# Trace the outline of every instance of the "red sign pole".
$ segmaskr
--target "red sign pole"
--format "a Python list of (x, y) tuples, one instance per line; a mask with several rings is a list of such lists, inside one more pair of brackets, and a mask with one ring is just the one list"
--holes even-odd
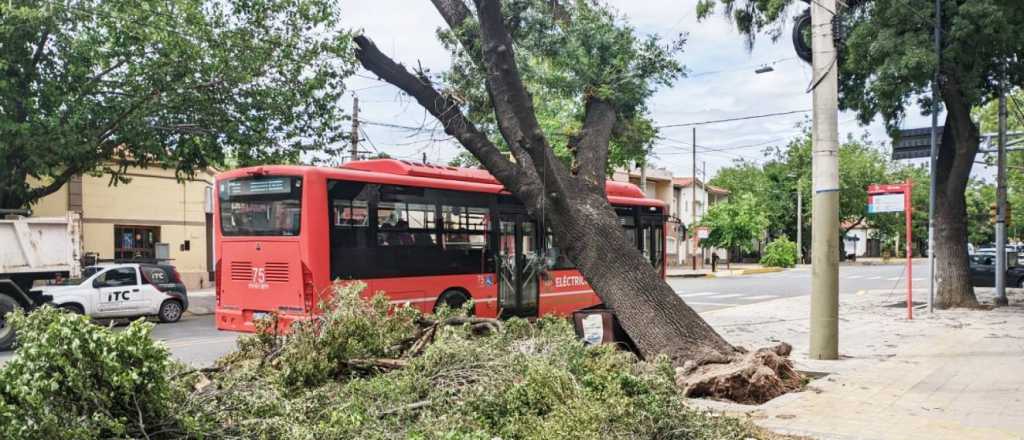
[(906, 229), (906, 248), (907, 264), (906, 268), (907, 276), (907, 316), (908, 320), (913, 320), (912, 311), (912, 287), (913, 285), (912, 260), (912, 182), (909, 178), (904, 184), (904, 205)]

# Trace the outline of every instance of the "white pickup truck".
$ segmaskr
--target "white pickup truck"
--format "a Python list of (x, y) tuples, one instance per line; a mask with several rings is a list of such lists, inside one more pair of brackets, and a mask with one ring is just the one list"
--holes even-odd
[(0, 350), (7, 349), (13, 344), (15, 338), (13, 330), (6, 324), (5, 315), (16, 309), (29, 310), (49, 301), (50, 297), (37, 290), (33, 291), (32, 286), (37, 280), (54, 280), (79, 277), (81, 273), (80, 221), (77, 214), (71, 213), (64, 217), (17, 217), (5, 219), (0, 215)]

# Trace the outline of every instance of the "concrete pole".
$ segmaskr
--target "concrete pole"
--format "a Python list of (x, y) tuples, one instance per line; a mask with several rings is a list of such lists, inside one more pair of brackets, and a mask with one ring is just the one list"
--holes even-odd
[(838, 136), (837, 118), (838, 114), (838, 77), (837, 54), (833, 41), (831, 21), (836, 7), (836, 0), (817, 0), (811, 3), (813, 63), (813, 137), (812, 168), (813, 172), (812, 213), (812, 286), (809, 358), (814, 359), (838, 359), (838, 305), (839, 203)]
[(697, 186), (696, 173), (696, 150), (697, 146), (696, 141), (696, 129), (695, 126), (692, 130), (692, 167), (691, 174), (692, 178), (691, 187), (691, 221), (693, 232), (691, 257), (693, 270), (697, 270), (697, 259), (696, 255), (698, 244), (698, 235), (696, 229), (697, 220), (696, 213), (696, 190)]
[(995, 304), (1004, 306), (1008, 304), (1005, 290), (1006, 286), (1006, 272), (1007, 268), (1006, 253), (1006, 209), (1007, 199), (1006, 176), (1006, 140), (1007, 120), (1006, 91), (1005, 80), (999, 94), (998, 125), (997, 181), (997, 212), (995, 229), (996, 249), (996, 264), (995, 283), (996, 293)]
[(358, 134), (359, 123), (358, 114), (359, 110), (358, 97), (354, 95), (353, 96), (352, 130), (350, 139), (351, 149), (350, 161), (358, 161), (358, 150), (359, 132)]
[(797, 229), (796, 233), (797, 255), (797, 260), (798, 264), (802, 264), (803, 260), (802, 247), (802, 192), (800, 182), (802, 181), (798, 180), (797, 187)]
[(935, 264), (935, 223), (934, 219), (935, 215), (937, 180), (936, 176), (938, 152), (938, 92), (939, 70), (941, 63), (941, 0), (935, 0), (934, 48), (938, 62), (935, 67), (931, 93), (932, 97), (930, 148), (930, 178), (928, 226), (929, 288), (928, 307), (929, 313), (934, 313), (935, 281), (936, 277)]

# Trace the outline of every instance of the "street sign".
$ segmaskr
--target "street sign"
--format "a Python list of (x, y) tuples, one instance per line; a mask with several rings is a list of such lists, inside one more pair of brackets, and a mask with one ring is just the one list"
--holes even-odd
[[(921, 158), (926, 158), (930, 157), (931, 133), (931, 127), (923, 128), (900, 130), (898, 137), (894, 139), (893, 148), (892, 159), (897, 160)], [(937, 129), (937, 139), (941, 140), (944, 127), (940, 126)]]
[(905, 240), (907, 261), (906, 266), (907, 291), (906, 296), (907, 320), (912, 319), (912, 279), (912, 211), (911, 198), (913, 182), (908, 180), (900, 184), (873, 184), (868, 186), (868, 210), (870, 214), (889, 212), (905, 212), (906, 239)]
[(904, 199), (905, 195), (902, 193), (897, 193), (895, 194), (887, 194), (869, 195), (868, 200), (868, 210), (869, 214), (893, 212), (900, 212), (904, 211), (905, 200)]
[(710, 229), (706, 227), (698, 227), (697, 230), (697, 234), (698, 238), (703, 240), (708, 238), (710, 234)]

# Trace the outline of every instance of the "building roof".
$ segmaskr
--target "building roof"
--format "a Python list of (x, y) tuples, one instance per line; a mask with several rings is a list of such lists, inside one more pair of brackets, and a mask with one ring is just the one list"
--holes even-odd
[[(705, 188), (708, 192), (718, 194), (728, 194), (731, 192), (724, 188), (719, 187), (712, 185), (707, 185), (699, 179), (696, 179), (700, 187)], [(673, 186), (684, 187), (688, 187), (693, 184), (694, 178), (692, 177), (683, 177), (679, 178), (673, 178)]]

